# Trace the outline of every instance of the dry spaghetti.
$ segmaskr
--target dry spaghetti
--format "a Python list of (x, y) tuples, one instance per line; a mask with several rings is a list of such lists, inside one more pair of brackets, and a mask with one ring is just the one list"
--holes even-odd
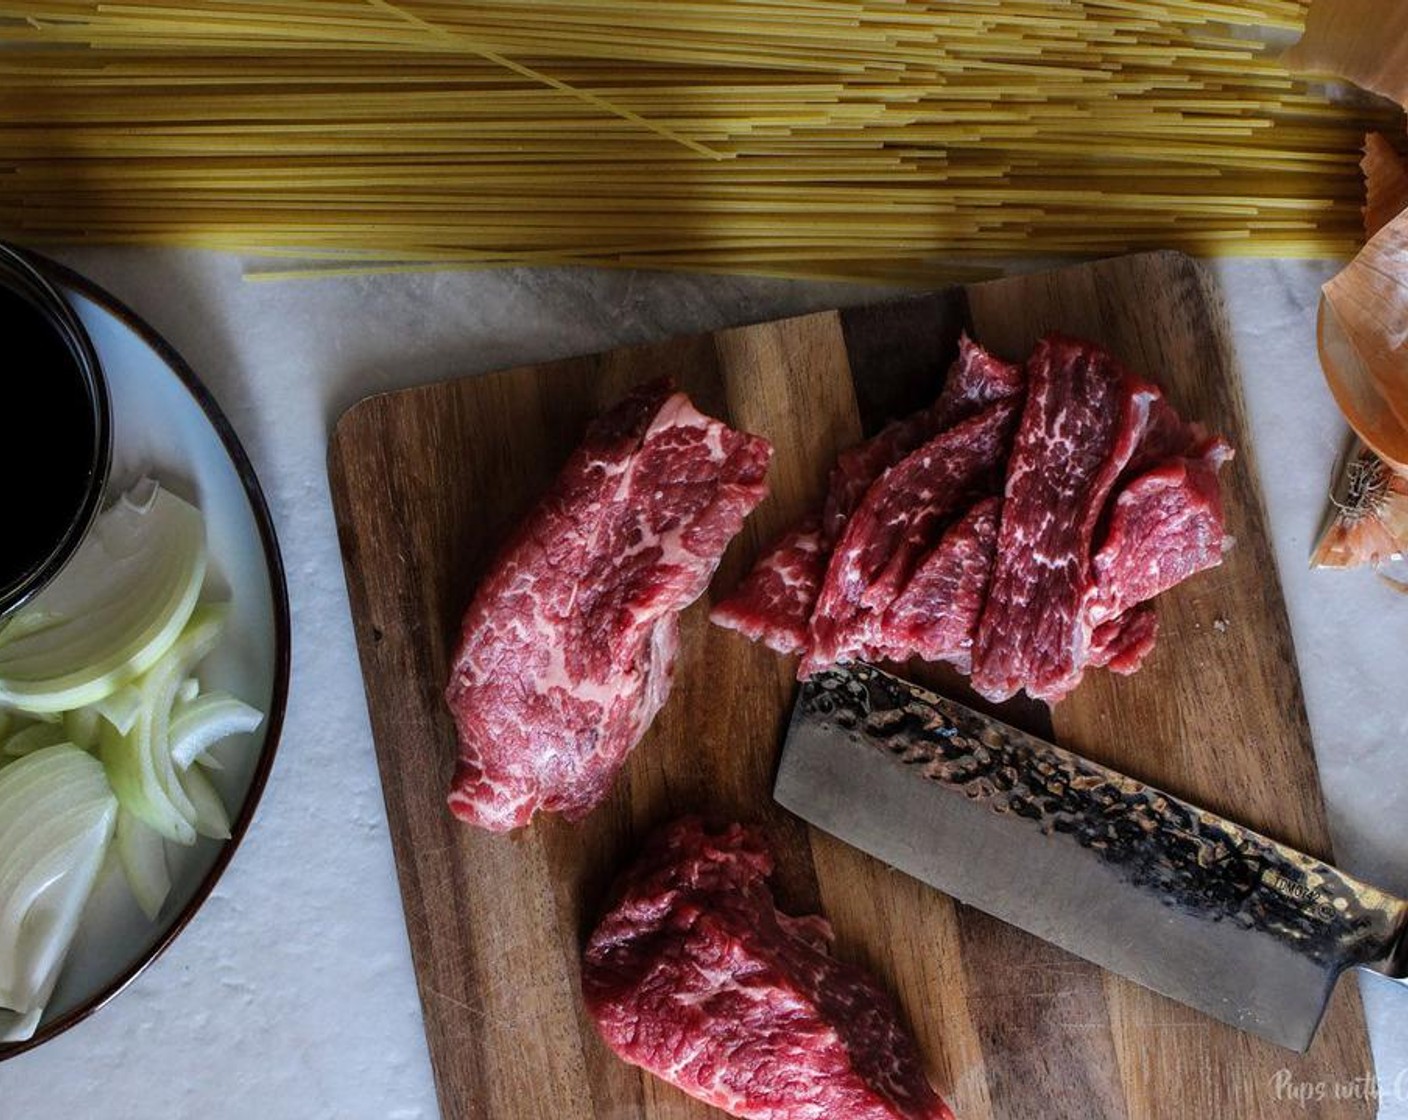
[(1387, 112), (1329, 103), (1281, 67), (1260, 35), (1300, 29), (1302, 0), (525, 0), (471, 3), (448, 0), (147, 0), (141, 3), (0, 2), (0, 234), (33, 244), (84, 242), (208, 246), (276, 259), (314, 260), (313, 272), (466, 264), (583, 263), (904, 281), (931, 276), (938, 262), (971, 264), (1014, 255), (1083, 255), (1159, 246), (1210, 254), (1333, 256), (1352, 254), (1361, 239), (1356, 163), (1365, 130), (1403, 131)]

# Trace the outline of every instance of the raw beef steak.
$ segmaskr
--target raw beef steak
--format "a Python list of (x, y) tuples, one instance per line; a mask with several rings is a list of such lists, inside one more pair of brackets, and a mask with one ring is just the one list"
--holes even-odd
[(1055, 335), (1042, 339), (1029, 362), (1029, 383), (1026, 407), (1008, 467), (996, 565), (974, 647), (973, 687), (991, 700), (1005, 700), (1023, 687), (1033, 697), (1055, 702), (1068, 693), (1078, 681), (1090, 654), (1092, 626), (1084, 610), (1092, 584), (1092, 547), (1097, 525), (1112, 489), (1142, 441), (1159, 391), (1136, 377), (1103, 348)]
[(1144, 659), (1154, 648), (1158, 631), (1158, 618), (1151, 605), (1143, 604), (1094, 627), (1091, 639), (1091, 649), (1087, 667), (1104, 668), (1121, 675), (1131, 675), (1139, 669)]
[(1094, 558), (1095, 591), (1089, 609), (1091, 621), (1097, 625), (1126, 611), (1130, 606), (1146, 601), (1199, 572), (1220, 564), (1226, 548), (1218, 471), (1233, 455), (1231, 448), (1219, 438), (1205, 441), (1192, 457), (1168, 459), (1132, 480), (1115, 498), (1104, 542)]
[(729, 541), (763, 497), (771, 446), (699, 413), (684, 395), (659, 382), (640, 388), (595, 422), (550, 489), (503, 549), (479, 587), (465, 615), (446, 697), (459, 732), (459, 758), (449, 798), (450, 808), (460, 819), (497, 832), (522, 827), (541, 809), (579, 820), (605, 796), (615, 774), (669, 695), (678, 642), (677, 615), (704, 591)]
[(952, 1120), (952, 1113), (928, 1084), (917, 1048), (900, 1023), (896, 1005), (867, 975), (829, 955), (830, 927), (822, 917), (792, 918), (778, 912), (767, 882), (773, 870), (772, 856), (758, 832), (736, 824), (714, 831), (696, 818), (686, 818), (658, 833), (616, 887), (616, 902), (588, 940), (583, 963), (583, 987), (587, 1007), (608, 1045), (625, 1061), (638, 1065), (701, 1100), (745, 1120)]
[(803, 678), (838, 662), (873, 656), (885, 643), (880, 631), (884, 614), (909, 581), (919, 560), (936, 544), (945, 526), (974, 503), (999, 492), (1013, 434), (1021, 411), (1021, 398), (998, 401), (977, 415), (946, 430), (886, 472), (872, 486), (848, 523), (831, 559), (810, 625), (810, 645), (798, 672)]
[(1121, 486), (1133, 478), (1168, 458), (1186, 456), (1206, 443), (1208, 436), (1201, 423), (1184, 421), (1161, 394), (1152, 404), (1144, 433), (1120, 480)]
[(898, 662), (916, 656), (927, 661), (949, 661), (966, 673), (970, 667), (972, 645), (996, 555), (1001, 499), (993, 497), (980, 501), (948, 529), (928, 557), (921, 562), (904, 591), (888, 606), (881, 629), (883, 646), (873, 655)]
[(711, 620), (785, 654), (805, 652), (808, 629), (828, 561), (848, 522), (877, 478), (943, 430), (982, 411), (988, 405), (1020, 394), (1026, 381), (1023, 368), (997, 359), (965, 335), (960, 339), (959, 354), (934, 405), (890, 424), (872, 438), (842, 452), (830, 473), (828, 494), (820, 515), (820, 532), (815, 514), (761, 555), (749, 577), (711, 613)]
[(980, 412), (990, 404), (1020, 395), (1026, 383), (1023, 367), (996, 358), (964, 334), (960, 339), (958, 357), (950, 369), (937, 401), (930, 407), (901, 420), (894, 421), (870, 439), (841, 453), (831, 473), (822, 526), (831, 545), (839, 540), (850, 517), (858, 507), (872, 484), (885, 472), (942, 431)]
[(709, 617), (714, 624), (737, 631), (783, 655), (802, 652), (807, 644), (807, 624), (825, 572), (828, 551), (816, 520), (808, 520), (778, 541), (758, 562), (733, 594), (713, 608)]
[(1002, 363), (965, 337), (942, 395), (931, 408), (887, 427), (877, 437), (840, 455), (817, 533), (815, 519), (779, 543), (712, 618), (780, 651), (802, 653), (799, 677), (853, 659), (947, 661), (971, 675), (974, 688), (992, 700), (1005, 700), (1019, 690), (1054, 704), (1076, 687), (1089, 667), (1132, 674), (1154, 648), (1159, 621), (1146, 601), (1221, 560), (1226, 548), (1218, 471), (1233, 452), (1198, 423), (1185, 421), (1155, 387), (1138, 378), (1097, 345), (1052, 334), (1040, 343), (1024, 368)]

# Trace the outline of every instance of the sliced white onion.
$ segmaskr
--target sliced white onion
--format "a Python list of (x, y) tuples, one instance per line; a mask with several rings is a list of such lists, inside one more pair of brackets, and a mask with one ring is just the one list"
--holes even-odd
[(0, 627), (0, 703), (31, 713), (60, 713), (99, 701), (152, 667), (176, 639), (194, 610), (206, 569), (205, 528), (199, 511), (150, 480), (144, 480), (100, 515), (80, 550), (50, 586)]
[(0, 1008), (0, 1042), (6, 1043), (26, 1041), (31, 1038), (37, 1029), (43, 1014), (43, 1008), (40, 1007), (23, 1014)]
[(124, 809), (119, 812), (114, 843), (115, 850), (127, 882), (142, 912), (151, 922), (156, 919), (171, 888), (171, 880), (162, 836), (133, 814)]
[(115, 828), (118, 806), (99, 762), (79, 748), (67, 744), (40, 749), (0, 771), (0, 1007), (12, 1012), (2, 1026), (8, 1039), (32, 1035), (58, 976)]
[(86, 750), (92, 750), (97, 744), (100, 717), (95, 707), (91, 705), (64, 713), (62, 720), (69, 741)]
[(188, 846), (196, 840), (196, 810), (179, 779), (170, 751), (170, 723), (175, 697), (192, 668), (210, 652), (221, 634), (229, 608), (223, 604), (203, 604), (196, 609), (183, 633), (155, 666), (137, 683), (143, 700), (132, 730), (125, 736), (105, 720), (99, 734), (99, 751), (113, 788), (124, 807), (166, 838)]
[(144, 915), (155, 921), (173, 886), (164, 843), (194, 844), (198, 836), (228, 839), (230, 816), (203, 767), (218, 768), (210, 746), (232, 735), (255, 731), (263, 714), (226, 693), (201, 694), (196, 668), (217, 644), (229, 607), (198, 603), (207, 565), (204, 526), (200, 512), (147, 479), (102, 515), (75, 559), (33, 603), (0, 623), (0, 1042), (27, 1039), (36, 1031), (107, 851), (119, 865)]
[(0, 753), (14, 757), (22, 757), (42, 749), (71, 741), (63, 725), (54, 723), (38, 722), (29, 725), (15, 732), (6, 739)]
[(193, 767), (180, 774), (180, 780), (186, 793), (195, 809), (194, 827), (201, 836), (221, 840), (229, 839), (231, 834), (228, 813), (216, 789), (201, 768)]
[(260, 726), (264, 717), (259, 710), (224, 692), (210, 692), (188, 702), (176, 704), (170, 723), (170, 752), (174, 763), (180, 770), (187, 770), (196, 760), (205, 760), (206, 752), (215, 744), (231, 736), (252, 732)]
[(142, 692), (136, 686), (128, 684), (118, 689), (103, 699), (90, 706), (95, 713), (109, 722), (122, 734), (128, 734), (135, 724), (142, 708), (143, 700)]

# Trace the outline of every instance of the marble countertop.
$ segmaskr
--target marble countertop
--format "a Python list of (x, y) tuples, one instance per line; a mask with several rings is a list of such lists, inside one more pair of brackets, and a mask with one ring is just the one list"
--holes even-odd
[[(350, 621), (325, 468), (327, 436), (340, 412), (366, 393), (882, 297), (894, 290), (830, 284), (566, 269), (451, 272), (275, 283), (244, 282), (239, 258), (215, 253), (87, 249), (58, 255), (146, 316), (206, 380), (245, 443), (269, 496), (288, 569), (294, 631), (292, 695), (279, 758), (253, 829), (209, 901), (176, 944), (115, 1002), (92, 1019), (33, 1052), (0, 1065), (0, 1117), (44, 1120), (90, 1117), (225, 1120), (426, 1120), (438, 1116)], [(1227, 298), (1339, 859), (1348, 870), (1408, 896), (1408, 708), (1399, 697), (1408, 677), (1408, 602), (1364, 573), (1310, 572), (1306, 560), (1344, 429), (1315, 364), (1314, 311), (1319, 286), (1335, 268), (1320, 262), (1230, 262), (1213, 265)], [(1408, 1120), (1408, 991), (1370, 977), (1361, 981), (1374, 1044), (1384, 1119)], [(1326, 1071), (1346, 1083), (1367, 1071)]]

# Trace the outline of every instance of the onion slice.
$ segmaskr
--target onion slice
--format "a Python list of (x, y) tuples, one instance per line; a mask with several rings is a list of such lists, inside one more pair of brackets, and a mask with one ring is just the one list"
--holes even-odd
[(180, 844), (196, 843), (196, 808), (180, 782), (170, 751), (170, 717), (183, 681), (219, 640), (229, 608), (221, 603), (203, 603), (196, 610), (182, 634), (165, 655), (137, 684), (143, 698), (132, 730), (124, 734), (108, 720), (100, 720), (99, 753), (122, 806), (167, 838)]
[(0, 749), (0, 753), (14, 757), (22, 757), (42, 749), (71, 741), (62, 724), (42, 722), (36, 722), (17, 731), (8, 738)]
[(65, 712), (61, 718), (69, 741), (86, 750), (91, 750), (97, 746), (100, 717), (95, 707), (89, 706)]
[(155, 921), (171, 888), (171, 880), (167, 862), (163, 837), (126, 809), (119, 811), (114, 843), (117, 856), (130, 889), (140, 908), (149, 921)]
[(128, 734), (135, 725), (142, 709), (143, 695), (139, 689), (130, 684), (122, 687), (90, 707), (96, 715), (107, 720), (122, 734)]
[(195, 809), (194, 826), (198, 834), (205, 837), (220, 840), (229, 839), (231, 834), (229, 817), (217, 790), (201, 768), (193, 767), (181, 773), (180, 780), (187, 795)]
[(133, 893), (148, 918), (156, 917), (171, 886), (164, 847), (167, 840), (189, 846), (200, 836), (221, 840), (230, 838), (231, 820), (217, 790), (201, 768), (193, 766), (213, 744), (233, 734), (254, 731), (263, 720), (262, 713), (226, 693), (194, 694), (191, 673), (219, 639), (228, 611), (224, 604), (199, 605), (178, 641), (147, 674), (117, 694), (131, 691), (136, 698), (134, 717), (128, 722), (126, 703), (114, 705), (99, 720), (99, 751), (123, 810), (118, 829), (118, 856)]
[(148, 479), (142, 481), (100, 516), (82, 547), (56, 580), (0, 628), (0, 703), (31, 713), (59, 713), (101, 701), (155, 664), (180, 634), (196, 604), (206, 569), (205, 526), (198, 510)]
[(263, 721), (263, 712), (224, 692), (210, 692), (185, 703), (178, 703), (173, 713), (170, 725), (170, 754), (179, 770), (188, 770), (195, 761), (205, 761), (206, 752), (215, 744), (231, 736), (255, 731)]
[(118, 806), (100, 764), (88, 753), (68, 744), (45, 748), (23, 758), (0, 771), (0, 1007), (9, 1013), (0, 1015), (0, 1039), (11, 1041), (31, 1037), (56, 982), (116, 826)]
[(207, 566), (204, 522), (195, 508), (146, 479), (101, 515), (75, 559), (33, 603), (0, 624), (0, 1042), (30, 1038), (40, 1022), (110, 844), (142, 913), (156, 921), (173, 887), (165, 841), (191, 845), (201, 836), (222, 840), (230, 837), (230, 815), (202, 765), (216, 767), (207, 752), (217, 741), (258, 728), (263, 714), (223, 691), (202, 695), (195, 671), (222, 635), (229, 605), (199, 602)]
[(100, 721), (99, 752), (120, 804), (166, 838), (187, 846), (195, 842), (197, 810), (182, 785), (171, 757), (169, 736), (172, 711), (182, 684), (196, 664), (213, 649), (223, 629), (229, 608), (223, 604), (203, 604), (196, 609), (182, 635), (159, 662), (138, 683), (141, 695), (140, 709), (131, 730), (125, 735), (107, 719)]

